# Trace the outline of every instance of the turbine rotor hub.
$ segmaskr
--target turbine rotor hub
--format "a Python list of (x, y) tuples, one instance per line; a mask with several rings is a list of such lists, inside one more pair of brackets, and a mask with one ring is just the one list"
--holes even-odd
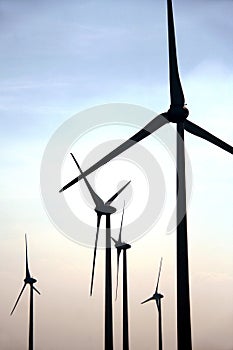
[(96, 213), (99, 214), (104, 215), (108, 215), (108, 214), (110, 215), (116, 212), (116, 208), (113, 207), (108, 205), (103, 205), (103, 206), (96, 208), (95, 209)]
[(37, 280), (31, 277), (27, 278), (26, 279), (25, 277), (24, 282), (28, 284), (33, 284), (37, 282)]
[(163, 295), (159, 293), (155, 293), (153, 297), (154, 297), (155, 300), (158, 300), (163, 298), (164, 296)]
[(167, 111), (166, 116), (170, 122), (176, 123), (185, 121), (187, 118), (189, 114), (189, 110), (185, 107), (187, 106), (173, 106), (171, 105), (169, 110)]
[(120, 243), (116, 243), (115, 247), (116, 245), (116, 248), (123, 250), (126, 250), (131, 248), (131, 245), (125, 242), (118, 242)]

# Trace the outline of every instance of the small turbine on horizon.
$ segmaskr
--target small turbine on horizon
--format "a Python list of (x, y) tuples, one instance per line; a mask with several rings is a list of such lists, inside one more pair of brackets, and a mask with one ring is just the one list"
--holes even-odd
[(91, 280), (90, 295), (92, 295), (93, 287), (95, 266), (97, 246), (99, 233), (99, 229), (102, 215), (106, 216), (106, 249), (105, 282), (105, 350), (109, 350), (113, 349), (113, 331), (112, 308), (112, 278), (111, 255), (111, 214), (116, 213), (116, 208), (112, 207), (111, 204), (128, 185), (132, 181), (129, 181), (123, 186), (106, 202), (103, 201), (92, 188), (86, 177), (78, 163), (73, 154), (71, 152), (71, 155), (79, 170), (81, 175), (82, 175), (88, 189), (95, 204), (95, 211), (97, 214), (97, 227), (95, 243), (93, 260), (92, 275)]
[(112, 237), (112, 241), (113, 240), (115, 244), (115, 248), (117, 249), (117, 274), (116, 295), (116, 300), (117, 298), (118, 285), (119, 269), (119, 261), (121, 252), (123, 249), (123, 350), (128, 350), (129, 348), (129, 340), (128, 319), (128, 297), (127, 276), (127, 249), (131, 249), (131, 245), (122, 241), (122, 232), (123, 220), (124, 216), (125, 202), (124, 204), (120, 229), (119, 233), (118, 240), (117, 240)]
[(158, 293), (158, 289), (160, 276), (162, 264), (162, 258), (161, 258), (159, 270), (157, 282), (155, 291), (152, 297), (151, 297), (147, 299), (140, 304), (142, 304), (146, 303), (152, 300), (155, 300), (158, 311), (158, 317), (159, 325), (158, 323), (159, 335), (159, 350), (162, 350), (163, 347), (162, 342), (162, 315), (161, 304), (161, 300), (164, 296), (162, 294)]
[(24, 284), (22, 290), (21, 290), (19, 295), (13, 308), (10, 315), (12, 315), (20, 299), (27, 284), (29, 284), (30, 288), (30, 301), (29, 320), (29, 344), (28, 348), (29, 350), (33, 350), (33, 313), (34, 309), (33, 302), (33, 292), (35, 291), (39, 294), (41, 293), (36, 289), (34, 285), (37, 281), (37, 280), (30, 275), (28, 260), (27, 238), (26, 234), (25, 233), (25, 238), (26, 256), (26, 275), (24, 280)]

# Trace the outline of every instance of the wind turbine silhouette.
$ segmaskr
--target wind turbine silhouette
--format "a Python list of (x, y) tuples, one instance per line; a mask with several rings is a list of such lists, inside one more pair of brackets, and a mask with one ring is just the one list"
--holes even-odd
[(142, 302), (141, 304), (147, 303), (148, 301), (155, 300), (156, 302), (157, 307), (158, 311), (158, 318), (159, 322), (158, 326), (159, 332), (159, 350), (162, 350), (163, 347), (162, 342), (162, 315), (161, 304), (161, 300), (164, 296), (162, 294), (158, 293), (158, 289), (160, 276), (162, 264), (162, 259), (161, 257), (157, 282), (155, 292), (152, 297), (149, 298)]
[(30, 302), (29, 321), (29, 344), (28, 348), (29, 350), (33, 350), (33, 313), (34, 309), (33, 304), (33, 292), (35, 291), (39, 294), (41, 293), (32, 285), (38, 281), (32, 277), (31, 276), (29, 271), (28, 260), (27, 240), (27, 237), (25, 233), (26, 258), (26, 276), (24, 280), (24, 284), (22, 289), (20, 293), (12, 310), (10, 315), (12, 315), (16, 307), (25, 288), (28, 283), (30, 286)]
[(103, 201), (97, 194), (93, 189), (87, 179), (77, 161), (71, 152), (71, 155), (85, 181), (87, 187), (90, 193), (95, 204), (95, 210), (97, 214), (97, 227), (95, 243), (93, 260), (92, 275), (91, 280), (90, 295), (92, 295), (93, 287), (95, 266), (96, 254), (99, 232), (101, 218), (104, 214), (106, 217), (106, 254), (105, 277), (105, 349), (109, 350), (113, 349), (113, 332), (112, 309), (112, 283), (111, 260), (111, 214), (116, 213), (116, 208), (109, 206), (129, 184), (131, 181), (128, 182), (119, 190), (105, 203)]
[(117, 240), (112, 237), (113, 242), (114, 241), (116, 249), (117, 249), (117, 274), (116, 295), (116, 299), (117, 297), (118, 286), (119, 268), (119, 261), (121, 252), (123, 249), (123, 350), (128, 350), (129, 348), (129, 340), (128, 319), (128, 298), (127, 277), (127, 249), (131, 249), (131, 245), (128, 244), (122, 241), (122, 230), (125, 204), (124, 204), (119, 235)]
[[(199, 126), (187, 120), (189, 112), (186, 106), (178, 69), (173, 11), (171, 0), (167, 0), (168, 36), (169, 60), (170, 103), (170, 107), (168, 111), (156, 117), (143, 128), (126, 141), (105, 156), (85, 171), (84, 175), (86, 176), (105, 164), (154, 132), (166, 124), (170, 122), (177, 124), (177, 208), (176, 212), (177, 220), (177, 332), (178, 350), (192, 350), (190, 308), (189, 285), (188, 251), (187, 232), (186, 203), (185, 159), (184, 148), (184, 130), (194, 135), (206, 140), (228, 152), (233, 154), (233, 147), (213, 135)], [(83, 178), (82, 174), (65, 185), (60, 191), (62, 192)]]

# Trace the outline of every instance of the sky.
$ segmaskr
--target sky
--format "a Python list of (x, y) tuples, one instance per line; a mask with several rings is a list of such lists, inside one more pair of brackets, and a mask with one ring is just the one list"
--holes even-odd
[[(28, 290), (23, 296), (13, 316), (9, 316), (24, 280), (24, 233), (28, 235), (31, 274), (38, 279), (36, 286), (41, 292), (41, 296), (35, 295), (35, 349), (51, 350), (103, 348), (104, 250), (98, 250), (94, 295), (89, 297), (90, 276), (93, 250), (68, 238), (69, 232), (61, 233), (48, 216), (41, 194), (40, 181), (41, 164), (46, 147), (56, 130), (74, 115), (94, 106), (111, 103), (126, 103), (140, 106), (158, 113), (166, 111), (169, 105), (166, 12), (165, 0), (151, 1), (60, 1), (0, 0), (0, 60), (1, 82), (0, 87), (1, 131), (1, 213), (0, 276), (2, 281), (0, 291), (0, 348), (6, 350), (22, 350), (27, 346)], [(190, 175), (192, 179), (188, 213), (188, 228), (193, 349), (198, 350), (233, 350), (232, 326), (233, 322), (233, 256), (233, 222), (232, 209), (233, 187), (231, 179), (233, 168), (231, 156), (202, 140), (186, 134), (186, 148), (191, 164)], [(174, 8), (180, 73), (191, 120), (232, 145), (233, 138), (232, 100), (233, 96), (232, 19), (233, 2), (221, 0), (190, 1), (174, 0)], [(163, 294), (164, 349), (176, 349), (176, 233), (167, 234), (168, 221), (159, 222), (141, 238), (134, 241), (128, 255), (130, 338), (131, 349), (153, 349), (157, 344), (157, 315), (154, 303), (139, 304), (153, 293), (160, 259), (164, 257), (159, 291)], [(130, 198), (126, 212), (126, 223), (142, 212), (140, 205), (146, 206), (147, 175), (142, 167), (123, 158), (116, 164), (119, 170), (106, 167), (97, 174), (96, 189), (107, 200), (120, 182), (134, 176), (129, 192)], [(127, 127), (90, 130), (71, 147), (83, 162), (86, 154), (103, 142), (131, 136), (134, 128), (131, 115), (125, 122)], [(81, 184), (70, 189), (65, 198), (77, 215), (89, 216), (94, 225), (87, 227), (86, 234), (94, 240), (95, 230), (94, 226), (95, 214), (91, 207), (91, 200), (76, 203), (88, 207), (88, 212), (81, 214), (75, 206), (75, 196), (79, 197)], [(114, 304), (114, 335), (115, 349), (121, 349), (122, 325), (122, 301), (120, 296)], [(67, 154), (64, 159), (61, 177), (61, 186), (78, 174)], [(169, 161), (153, 154), (153, 141), (145, 141), (144, 146), (156, 159), (162, 170), (169, 168)], [(175, 195), (174, 168), (169, 175), (163, 174), (167, 182), (166, 199)], [(116, 280), (116, 252), (113, 251), (113, 287)], [(135, 125), (144, 126), (144, 116), (135, 118)], [(116, 177), (110, 186), (105, 179), (114, 173)], [(120, 223), (121, 210), (114, 224)], [(80, 118), (80, 129), (86, 123)], [(140, 203), (142, 191), (146, 197)], [(54, 182), (48, 175), (48, 184)], [(92, 120), (87, 119), (91, 128)], [(127, 225), (124, 232), (127, 237)]]

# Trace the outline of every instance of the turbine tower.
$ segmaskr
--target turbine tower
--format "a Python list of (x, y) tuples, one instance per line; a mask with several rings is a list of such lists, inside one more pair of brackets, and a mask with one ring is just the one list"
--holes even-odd
[(22, 289), (20, 293), (12, 310), (10, 315), (12, 315), (16, 307), (25, 288), (28, 283), (30, 287), (30, 301), (29, 320), (29, 343), (28, 348), (29, 350), (33, 350), (33, 313), (34, 309), (33, 302), (33, 292), (35, 291), (39, 294), (41, 293), (36, 289), (34, 285), (37, 281), (37, 280), (32, 277), (31, 276), (29, 270), (28, 260), (27, 241), (27, 237), (25, 233), (26, 258), (26, 275), (24, 280), (24, 284)]
[(129, 348), (129, 337), (128, 316), (128, 297), (127, 276), (127, 250), (131, 248), (131, 245), (128, 244), (122, 241), (122, 228), (123, 224), (124, 212), (125, 205), (124, 205), (119, 235), (118, 240), (115, 240), (112, 236), (112, 240), (114, 241), (116, 249), (117, 249), (117, 274), (116, 295), (116, 299), (117, 297), (118, 286), (119, 268), (119, 262), (121, 251), (123, 251), (123, 350), (128, 350)]
[[(177, 124), (177, 208), (176, 212), (177, 220), (177, 332), (178, 350), (192, 350), (191, 329), (190, 308), (189, 285), (188, 248), (186, 208), (186, 192), (185, 169), (184, 138), (184, 130), (194, 135), (206, 140), (228, 152), (233, 154), (233, 147), (213, 135), (199, 126), (188, 120), (189, 112), (186, 106), (182, 87), (179, 75), (176, 50), (175, 30), (174, 26), (172, 0), (167, 0), (168, 36), (169, 62), (170, 101), (170, 107), (168, 111), (163, 113), (156, 117), (143, 128), (130, 138), (105, 156), (84, 172), (85, 176), (91, 173), (148, 136), (166, 124), (170, 122)], [(62, 192), (83, 178), (82, 174), (65, 185), (60, 191)]]
[(105, 350), (113, 350), (113, 331), (112, 308), (112, 287), (111, 248), (111, 214), (116, 213), (116, 208), (109, 206), (129, 184), (131, 181), (128, 182), (118, 191), (106, 202), (104, 203), (102, 199), (98, 196), (91, 186), (78, 163), (73, 154), (71, 152), (71, 155), (85, 181), (87, 187), (95, 204), (95, 211), (97, 214), (97, 227), (95, 243), (93, 260), (92, 275), (91, 280), (90, 295), (92, 295), (94, 278), (95, 264), (97, 247), (101, 218), (103, 215), (106, 216), (106, 248), (105, 283)]
[(155, 292), (152, 297), (149, 298), (142, 302), (141, 304), (147, 303), (148, 301), (155, 300), (158, 311), (158, 318), (159, 324), (158, 322), (159, 338), (159, 350), (161, 350), (163, 349), (162, 338), (162, 315), (161, 304), (161, 300), (164, 296), (162, 294), (158, 293), (158, 289), (160, 276), (162, 264), (162, 258), (161, 258), (159, 270), (157, 282)]

